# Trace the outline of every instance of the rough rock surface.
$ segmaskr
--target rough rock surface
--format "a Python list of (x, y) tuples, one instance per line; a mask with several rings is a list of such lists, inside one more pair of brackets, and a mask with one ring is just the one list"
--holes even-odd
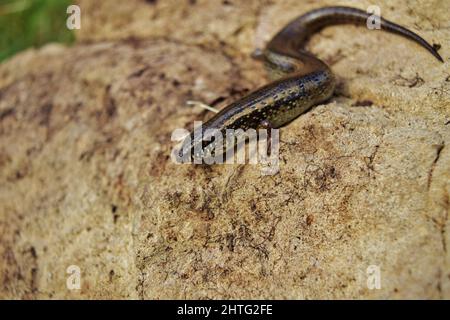
[[(212, 114), (185, 105), (186, 100), (200, 100), (220, 107), (266, 82), (262, 66), (247, 56), (256, 47), (261, 47), (285, 22), (310, 9), (335, 3), (366, 8), (370, 2), (293, 1), (161, 1), (96, 2), (81, 0), (82, 22), (77, 44), (70, 48), (54, 45), (21, 53), (0, 66), (0, 298), (11, 298), (450, 298), (450, 199), (450, 33), (448, 1), (397, 1), (394, 7), (387, 1), (379, 1), (384, 16), (417, 32), (431, 42), (442, 46), (443, 65), (415, 44), (396, 36), (349, 26), (331, 27), (312, 38), (310, 49), (330, 64), (340, 81), (336, 95), (329, 103), (318, 106), (281, 130), (280, 173), (264, 177), (258, 165), (223, 165), (207, 166), (175, 165), (170, 159), (172, 130), (191, 127), (194, 120), (205, 120)], [(81, 290), (68, 290), (66, 269), (73, 264), (81, 269)], [(372, 265), (380, 267), (382, 289), (370, 290), (367, 286), (367, 268)]]

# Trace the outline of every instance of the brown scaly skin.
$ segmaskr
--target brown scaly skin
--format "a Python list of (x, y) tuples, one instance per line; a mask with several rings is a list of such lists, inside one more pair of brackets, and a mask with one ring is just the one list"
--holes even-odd
[[(326, 7), (311, 11), (295, 19), (274, 36), (263, 51), (256, 53), (254, 57), (263, 61), (268, 69), (270, 76), (276, 80), (258, 89), (227, 106), (204, 124), (201, 131), (196, 129), (185, 139), (178, 155), (184, 159), (200, 159), (213, 156), (217, 141), (211, 142), (212, 135), (205, 130), (221, 132), (224, 137), (226, 129), (239, 129), (278, 128), (287, 124), (316, 105), (326, 101), (332, 96), (335, 85), (334, 75), (325, 63), (305, 50), (305, 45), (312, 34), (329, 25), (344, 24), (366, 25), (366, 21), (371, 15), (362, 10), (346, 7)], [(426, 49), (441, 62), (443, 61), (436, 49), (419, 36), (403, 27), (381, 18), (381, 28), (389, 32), (398, 34), (417, 43)], [(225, 149), (231, 146), (227, 145)]]

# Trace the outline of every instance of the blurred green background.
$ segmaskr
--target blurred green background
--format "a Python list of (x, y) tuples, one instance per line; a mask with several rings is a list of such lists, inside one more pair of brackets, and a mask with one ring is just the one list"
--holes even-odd
[(39, 47), (49, 42), (55, 42), (70, 43), (75, 40), (73, 32), (66, 27), (66, 21), (69, 15), (66, 13), (67, 7), (73, 2), (64, 0), (0, 0), (0, 62), (20, 51), (30, 47)]

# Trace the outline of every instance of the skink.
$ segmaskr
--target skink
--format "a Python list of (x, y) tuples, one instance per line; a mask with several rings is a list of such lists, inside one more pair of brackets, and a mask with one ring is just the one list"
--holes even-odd
[[(332, 96), (335, 86), (335, 78), (331, 70), (324, 62), (305, 50), (305, 46), (310, 36), (326, 26), (338, 24), (348, 24), (365, 25), (371, 14), (355, 8), (335, 6), (317, 9), (300, 16), (288, 24), (274, 36), (264, 49), (256, 54), (256, 58), (263, 61), (271, 77), (274, 81), (256, 90), (227, 106), (205, 123), (200, 130), (193, 130), (189, 136), (183, 141), (182, 146), (178, 154), (185, 159), (200, 159), (213, 156), (218, 142), (210, 132), (219, 132), (225, 137), (227, 129), (241, 129), (278, 128), (287, 124), (316, 105), (325, 102)], [(418, 35), (403, 27), (380, 17), (381, 28), (389, 32), (395, 33), (414, 41), (426, 49), (442, 63), (443, 60), (435, 48)]]

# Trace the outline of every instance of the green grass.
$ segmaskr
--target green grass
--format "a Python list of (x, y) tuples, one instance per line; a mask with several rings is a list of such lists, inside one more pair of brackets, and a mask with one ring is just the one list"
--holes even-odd
[(71, 43), (74, 39), (73, 32), (66, 27), (66, 20), (69, 16), (66, 12), (67, 8), (71, 3), (71, 1), (61, 0), (0, 0), (0, 62), (20, 51), (30, 47), (39, 47), (49, 42), (54, 42)]

